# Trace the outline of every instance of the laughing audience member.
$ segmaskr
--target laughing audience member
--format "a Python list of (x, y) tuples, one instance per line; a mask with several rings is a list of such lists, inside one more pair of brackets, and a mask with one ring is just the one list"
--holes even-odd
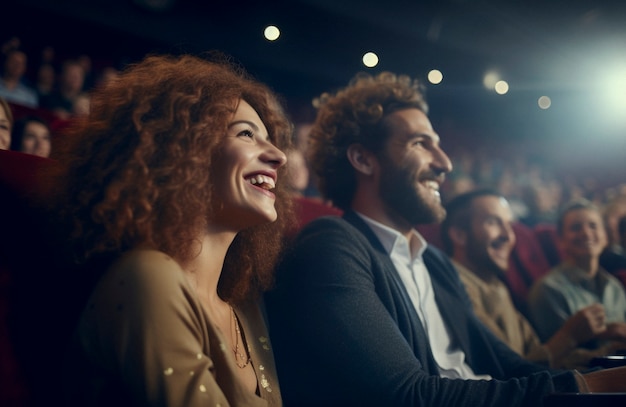
[(578, 347), (602, 332), (602, 325), (605, 315), (603, 307), (597, 304), (590, 305), (578, 311), (565, 321), (562, 327), (543, 344), (529, 321), (516, 309), (505, 281), (511, 253), (516, 242), (516, 238), (512, 224), (514, 220), (512, 211), (506, 199), (493, 189), (478, 189), (456, 197), (446, 205), (447, 215), (442, 225), (442, 239), (446, 252), (451, 256), (472, 303), (474, 311), (480, 320), (499, 338), (516, 352), (530, 360), (542, 363), (554, 368), (586, 368), (593, 357), (605, 355), (615, 349), (609, 344), (603, 349), (592, 351)]
[(592, 203), (583, 199), (570, 202), (563, 207), (558, 218), (557, 231), (564, 258), (562, 262), (534, 284), (529, 294), (529, 309), (533, 323), (542, 339), (548, 338), (558, 331), (568, 318), (580, 310), (594, 304), (603, 308), (605, 317), (600, 321), (601, 332), (589, 346), (597, 347), (604, 341), (626, 341), (626, 293), (621, 282), (600, 266), (599, 259), (608, 242), (607, 235), (600, 210)]

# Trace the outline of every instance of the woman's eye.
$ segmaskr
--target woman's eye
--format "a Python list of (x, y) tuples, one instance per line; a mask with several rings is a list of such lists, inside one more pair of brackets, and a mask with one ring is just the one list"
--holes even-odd
[(244, 130), (239, 133), (238, 132), (238, 136), (242, 136), (252, 138), (254, 137), (254, 133), (250, 130)]

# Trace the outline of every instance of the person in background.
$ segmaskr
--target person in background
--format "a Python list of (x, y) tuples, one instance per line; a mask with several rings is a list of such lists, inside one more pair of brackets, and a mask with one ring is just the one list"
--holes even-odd
[(85, 74), (83, 66), (78, 60), (68, 59), (63, 62), (57, 82), (57, 88), (50, 94), (41, 100), (41, 106), (53, 112), (61, 119), (69, 119), (73, 114), (73, 109), (75, 101), (83, 92), (85, 78)]
[(596, 205), (584, 198), (568, 202), (561, 210), (557, 222), (557, 232), (564, 257), (563, 261), (546, 275), (534, 283), (529, 293), (529, 310), (532, 322), (541, 338), (548, 338), (561, 327), (569, 317), (581, 309), (593, 304), (597, 304), (604, 308), (605, 317), (602, 321), (602, 333), (596, 336), (596, 341), (587, 345), (591, 347), (601, 346), (602, 341), (622, 341), (626, 349), (626, 292), (621, 282), (601, 267), (599, 261), (601, 255), (608, 243), (606, 230), (600, 210)]
[(620, 344), (608, 345), (602, 349), (591, 351), (578, 347), (602, 333), (605, 315), (604, 308), (595, 303), (580, 310), (567, 319), (561, 328), (543, 344), (529, 321), (516, 309), (505, 281), (511, 253), (516, 242), (516, 238), (512, 225), (514, 219), (512, 211), (505, 197), (493, 189), (476, 189), (456, 197), (446, 205), (447, 216), (441, 227), (442, 241), (446, 252), (450, 255), (469, 296), (476, 315), (494, 334), (516, 352), (530, 360), (555, 368), (587, 368), (592, 358), (612, 353)]
[(55, 88), (56, 78), (56, 73), (55, 69), (53, 65), (49, 63), (44, 63), (39, 66), (37, 71), (36, 82), (36, 91), (37, 91), (39, 100), (43, 100), (51, 94)]
[(295, 196), (303, 196), (309, 182), (309, 171), (303, 152), (297, 148), (292, 148), (287, 152), (288, 162), (287, 166), (288, 168), (288, 183), (291, 193)]
[(13, 118), (12, 111), (8, 103), (4, 98), (0, 97), (0, 149), (5, 150), (9, 150), (11, 143), (11, 136), (13, 124)]
[(77, 123), (65, 136), (56, 157), (62, 165), (53, 184), (59, 192), (57, 206), (68, 227), (70, 254), (94, 280), (65, 357), (63, 374), (66, 405), (212, 406), (216, 405), (277, 406), (282, 404), (269, 338), (260, 307), (261, 293), (271, 283), (274, 264), (279, 252), (283, 227), (290, 222), (290, 201), (284, 180), (285, 150), (290, 147), (292, 126), (270, 90), (223, 60), (208, 61), (194, 56), (152, 55), (129, 67), (115, 80), (93, 94), (92, 114)]
[(27, 54), (18, 49), (10, 49), (4, 56), (4, 61), (2, 75), (0, 78), (0, 96), (9, 102), (36, 109), (39, 105), (39, 100), (36, 90), (34, 89), (25, 82), (25, 75), (27, 68)]
[(318, 178), (322, 195), (345, 213), (342, 217), (330, 216), (315, 219), (303, 228), (278, 266), (276, 287), (266, 294), (267, 312), (285, 404), (295, 406), (540, 406), (545, 396), (553, 392), (626, 391), (626, 370), (618, 368), (584, 375), (575, 371), (550, 371), (544, 366), (527, 361), (494, 336), (476, 317), (456, 271), (446, 255), (425, 242), (414, 226), (440, 222), (446, 217), (439, 194), (440, 186), (453, 167), (427, 115), (428, 108), (418, 83), (407, 76), (384, 72), (377, 75), (360, 74), (336, 93), (321, 95), (317, 117), (310, 134), (310, 161)]
[(51, 150), (51, 133), (49, 125), (45, 120), (37, 116), (25, 116), (16, 121), (13, 127), (11, 142), (11, 150), (18, 151), (46, 158), (50, 156)]

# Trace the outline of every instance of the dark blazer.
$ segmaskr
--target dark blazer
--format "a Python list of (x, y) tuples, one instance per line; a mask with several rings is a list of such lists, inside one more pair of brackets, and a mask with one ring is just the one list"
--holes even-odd
[(368, 405), (401, 406), (539, 406), (545, 394), (553, 392), (577, 392), (574, 376), (571, 372), (551, 372), (520, 357), (489, 332), (474, 315), (469, 300), (455, 269), (443, 253), (429, 246), (423, 256), (431, 277), (437, 303), (454, 342), (464, 350), (468, 363), (476, 373), (492, 375), (496, 380), (451, 380), (440, 377), (423, 327), (390, 258), (372, 231), (356, 213), (348, 211), (343, 217), (326, 217), (315, 220), (304, 228), (279, 266), (276, 287), (266, 298), (270, 329), (284, 401), (287, 406), (364, 406)]

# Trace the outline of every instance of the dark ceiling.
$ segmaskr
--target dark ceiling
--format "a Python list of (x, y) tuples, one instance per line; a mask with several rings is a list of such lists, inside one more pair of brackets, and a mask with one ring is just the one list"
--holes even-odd
[[(61, 51), (100, 55), (123, 61), (137, 60), (147, 52), (199, 52), (218, 49), (238, 60), (256, 77), (266, 82), (287, 99), (296, 116), (308, 118), (311, 98), (344, 84), (358, 71), (369, 70), (361, 64), (361, 56), (368, 51), (377, 52), (381, 62), (372, 72), (388, 70), (424, 79), (429, 69), (438, 68), (445, 74), (441, 85), (430, 85), (427, 90), (433, 121), (441, 128), (464, 128), (488, 138), (511, 137), (526, 139), (553, 137), (558, 133), (575, 133), (583, 139), (589, 131), (597, 131), (598, 115), (592, 110), (595, 69), (619, 57), (626, 58), (626, 2), (599, 0), (517, 0), (368, 1), (350, 0), (208, 1), (176, 0), (14, 0), (15, 15), (5, 17), (0, 32), (3, 36), (18, 35), (28, 44), (49, 42)], [(510, 92), (503, 97), (483, 88), (482, 77), (488, 69), (495, 69), (510, 83)], [(283, 33), (277, 42), (269, 42), (262, 38), (263, 28), (269, 24), (277, 25)], [(537, 97), (548, 94), (553, 100), (553, 108), (545, 112), (537, 108)], [(161, 10), (150, 10), (148, 4), (166, 6)]]

